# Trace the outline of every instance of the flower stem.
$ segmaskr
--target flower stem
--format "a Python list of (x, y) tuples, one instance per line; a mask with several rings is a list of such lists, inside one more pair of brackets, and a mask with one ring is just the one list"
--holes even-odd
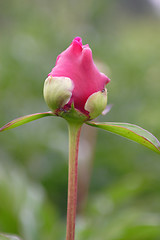
[(67, 213), (67, 225), (66, 236), (66, 240), (74, 240), (75, 232), (75, 221), (76, 217), (77, 197), (77, 187), (78, 167), (78, 156), (79, 142), (80, 132), (82, 124), (83, 123), (68, 122), (69, 132), (69, 159), (68, 178), (68, 194)]

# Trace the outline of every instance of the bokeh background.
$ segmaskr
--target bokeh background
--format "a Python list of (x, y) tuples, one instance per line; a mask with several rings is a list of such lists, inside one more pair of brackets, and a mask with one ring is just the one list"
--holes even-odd
[[(117, 121), (134, 123), (147, 129), (160, 139), (160, 0), (114, 0), (86, 0), (76, 1), (54, 0), (27, 0), (0, 1), (0, 126), (19, 116), (49, 110), (44, 101), (42, 92), (44, 80), (55, 64), (56, 56), (67, 47), (75, 36), (81, 36), (84, 44), (88, 43), (92, 49), (94, 59), (111, 79), (108, 88), (108, 102), (113, 105), (112, 110), (105, 116), (97, 119), (103, 121)], [(80, 155), (79, 200), (76, 230), (76, 240), (160, 240), (160, 159), (159, 155), (142, 146), (101, 130), (96, 131), (88, 127), (82, 136)], [(52, 118), (46, 118), (0, 134), (0, 231), (19, 235), (25, 240), (65, 240), (66, 205), (67, 201), (68, 135), (66, 122), (62, 119)]]

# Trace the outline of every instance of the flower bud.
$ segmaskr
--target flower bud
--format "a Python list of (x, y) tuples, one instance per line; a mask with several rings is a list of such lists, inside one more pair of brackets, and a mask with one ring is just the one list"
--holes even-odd
[(100, 115), (105, 108), (107, 103), (107, 90), (104, 90), (106, 85), (110, 80), (107, 76), (99, 71), (93, 61), (92, 55), (92, 51), (88, 45), (83, 45), (80, 37), (76, 37), (72, 42), (69, 47), (58, 56), (56, 62), (55, 66), (50, 73), (49, 73), (44, 85), (44, 97), (46, 102), (51, 109), (59, 116), (66, 118), (83, 119), (87, 120), (92, 119)]
[(74, 87), (71, 79), (67, 77), (54, 77), (50, 76), (45, 80), (43, 94), (44, 94), (44, 98), (49, 108), (51, 108), (53, 112), (58, 109), (63, 107), (64, 105), (68, 103), (72, 95), (72, 91)]
[(89, 97), (86, 102), (85, 107), (84, 107), (89, 113), (90, 118), (93, 119), (99, 116), (103, 111), (106, 107), (107, 103), (107, 89), (103, 89), (102, 91), (97, 91), (99, 92), (94, 93), (90, 96)]

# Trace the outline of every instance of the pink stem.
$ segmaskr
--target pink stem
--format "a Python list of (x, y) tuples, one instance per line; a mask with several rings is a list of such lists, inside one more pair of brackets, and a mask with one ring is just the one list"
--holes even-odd
[(76, 217), (77, 197), (77, 187), (78, 167), (78, 154), (79, 144), (80, 132), (82, 124), (79, 123), (69, 122), (69, 160), (68, 179), (68, 195), (67, 214), (67, 223), (66, 240), (74, 240), (75, 232), (75, 222)]

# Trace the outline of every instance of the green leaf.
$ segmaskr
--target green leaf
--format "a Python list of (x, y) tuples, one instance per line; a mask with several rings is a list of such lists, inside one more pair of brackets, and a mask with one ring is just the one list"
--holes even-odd
[(0, 234), (0, 240), (21, 240), (19, 237), (11, 235), (8, 235)]
[(131, 124), (127, 123), (106, 122), (101, 122), (103, 123), (97, 122), (87, 122), (85, 123), (91, 126), (103, 129), (108, 131), (119, 135), (134, 141), (143, 145), (158, 153), (160, 153), (160, 143), (156, 137), (146, 130), (136, 125)]
[(0, 132), (14, 128), (24, 124), (38, 119), (41, 118), (49, 116), (55, 116), (54, 113), (53, 114), (50, 110), (49, 112), (39, 113), (32, 114), (21, 117), (14, 120), (13, 120), (2, 127), (0, 128)]

